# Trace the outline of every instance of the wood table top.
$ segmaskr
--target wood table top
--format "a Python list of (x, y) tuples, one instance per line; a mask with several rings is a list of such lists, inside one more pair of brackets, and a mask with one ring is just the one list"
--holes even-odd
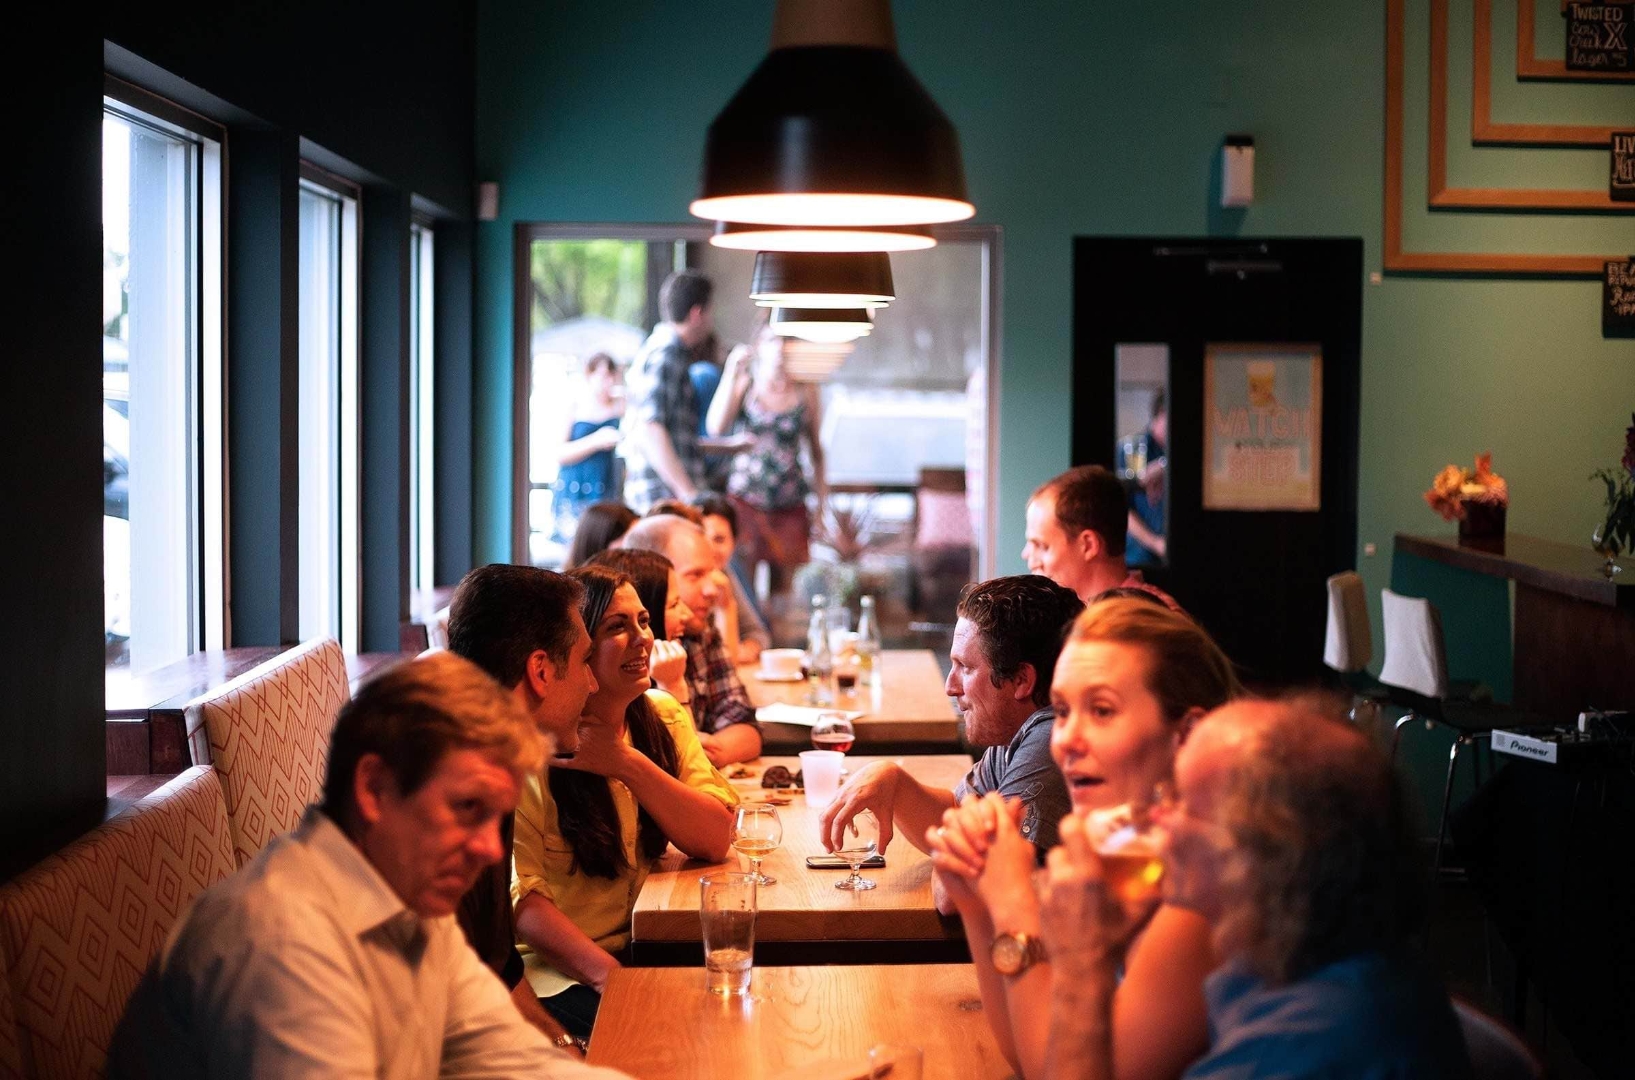
[[(821, 811), (807, 807), (804, 794), (793, 794), (788, 805), (778, 807), (784, 830), (783, 845), (763, 861), (763, 870), (777, 881), (759, 890), (756, 936), (758, 942), (891, 940), (896, 941), (945, 941), (961, 937), (958, 919), (939, 916), (933, 904), (930, 859), (899, 835), (894, 837), (885, 853), (887, 867), (864, 871), (864, 875), (877, 883), (877, 889), (854, 893), (833, 887), (848, 871), (808, 869), (805, 857), (826, 853), (817, 833)], [(700, 876), (713, 871), (749, 869), (749, 862), (732, 851), (725, 862), (712, 864), (688, 860), (672, 847), (648, 876), (635, 905), (631, 924), (634, 942), (700, 942)], [(968, 754), (893, 757), (921, 782), (952, 789), (972, 766)], [(732, 781), (746, 801), (760, 800), (769, 792), (758, 785), (763, 770), (772, 765), (783, 765), (793, 773), (800, 767), (798, 757), (765, 757), (746, 763), (753, 776)], [(845, 765), (853, 772), (878, 757), (850, 754)]]
[[(941, 743), (954, 750), (959, 745), (959, 717), (944, 689), (945, 682), (931, 650), (912, 650), (886, 650), (881, 654), (880, 677), (877, 687), (861, 687), (836, 701), (836, 709), (861, 710), (866, 714), (856, 723), (857, 746), (865, 749), (887, 743)], [(757, 707), (776, 703), (806, 705), (807, 685), (803, 682), (766, 682), (757, 677), (758, 666), (750, 664), (737, 669), (752, 703)], [(776, 750), (809, 749), (809, 730), (793, 725), (763, 724), (765, 745)]]
[(1012, 1075), (984, 1016), (974, 968), (969, 964), (877, 966), (760, 967), (755, 970), (750, 995), (728, 999), (708, 992), (701, 968), (626, 968), (613, 972), (598, 1013), (588, 1057), (591, 1064), (621, 1069), (638, 1078), (763, 1080), (865, 1080), (869, 1047), (882, 1043), (911, 1044), (923, 1050), (925, 1077), (1006, 1078)]
[(1456, 536), (1418, 536), (1399, 532), (1395, 537), (1395, 550), (1470, 571), (1507, 579), (1548, 591), (1613, 608), (1635, 609), (1635, 576), (1627, 571), (1609, 579), (1602, 571), (1604, 560), (1591, 549), (1587, 540), (1582, 544), (1570, 544), (1512, 533), (1496, 538), (1461, 544)]

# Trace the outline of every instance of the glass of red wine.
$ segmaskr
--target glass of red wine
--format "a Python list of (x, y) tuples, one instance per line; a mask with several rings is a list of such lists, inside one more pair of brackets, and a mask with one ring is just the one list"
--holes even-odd
[(814, 749), (823, 750), (831, 750), (846, 753), (851, 749), (855, 741), (855, 727), (845, 712), (824, 712), (819, 715), (812, 729), (811, 741)]

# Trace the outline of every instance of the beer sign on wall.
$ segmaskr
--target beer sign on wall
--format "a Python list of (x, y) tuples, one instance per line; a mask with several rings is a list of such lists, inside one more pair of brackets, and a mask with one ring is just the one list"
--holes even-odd
[(1610, 198), (1614, 201), (1635, 202), (1635, 131), (1615, 132), (1611, 136)]
[(1610, 2), (1583, 2), (1569, 0), (1566, 12), (1566, 37), (1565, 66), (1568, 71), (1609, 73), (1624, 73), (1632, 71), (1631, 22), (1635, 12), (1635, 0), (1614, 0)]

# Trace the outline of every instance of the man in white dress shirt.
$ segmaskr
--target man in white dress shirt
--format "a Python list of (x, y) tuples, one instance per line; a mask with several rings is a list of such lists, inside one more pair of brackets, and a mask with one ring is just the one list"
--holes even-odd
[(468, 946), (452, 914), (479, 873), (501, 857), (499, 821), (513, 811), (524, 775), (541, 767), (545, 745), (534, 724), (482, 669), (450, 652), (404, 663), (367, 684), (340, 712), (332, 737), (323, 797), (294, 832), (274, 840), (237, 874), (203, 894), (167, 942), (130, 1002), (110, 1055), (110, 1077), (330, 1077), (387, 1078), (610, 1077), (621, 1075), (581, 1064), (550, 1045), (512, 1006), (504, 986)]

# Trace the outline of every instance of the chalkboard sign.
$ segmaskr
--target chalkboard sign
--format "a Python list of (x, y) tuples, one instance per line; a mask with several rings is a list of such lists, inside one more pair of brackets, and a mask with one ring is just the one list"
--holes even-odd
[(1632, 66), (1631, 33), (1631, 16), (1635, 14), (1635, 0), (1618, 0), (1614, 2), (1579, 2), (1572, 0), (1567, 7), (1567, 36), (1565, 66), (1568, 71), (1619, 73), (1635, 70)]
[(1603, 286), (1603, 337), (1635, 337), (1635, 256), (1626, 261), (1609, 261), (1605, 263)]
[(1635, 202), (1635, 131), (1611, 133), (1611, 144), (1610, 198), (1614, 201)]

